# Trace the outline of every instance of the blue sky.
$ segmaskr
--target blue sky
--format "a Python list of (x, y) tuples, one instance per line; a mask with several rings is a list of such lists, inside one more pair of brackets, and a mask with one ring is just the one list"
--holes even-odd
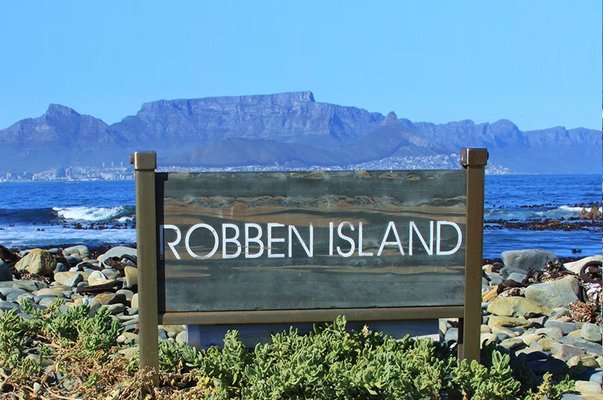
[(555, 126), (601, 128), (602, 56), (602, 13), (600, 0), (566, 1), (550, 0), (510, 1), (325, 1), (39, 1), (5, 0), (0, 2), (0, 129), (22, 118), (41, 115), (50, 103), (59, 103), (112, 123), (137, 112), (143, 102), (161, 99), (253, 94), (312, 90), (317, 101), (355, 106), (383, 113), (394, 110), (398, 116), (417, 121), (445, 122), (466, 119), (482, 122), (508, 118), (525, 130)]

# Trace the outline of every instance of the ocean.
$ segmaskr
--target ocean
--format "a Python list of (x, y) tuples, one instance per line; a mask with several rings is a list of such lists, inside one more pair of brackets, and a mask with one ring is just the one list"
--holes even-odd
[[(486, 180), (485, 207), (484, 258), (499, 258), (502, 251), (532, 248), (549, 250), (561, 257), (575, 257), (602, 254), (602, 235), (601, 222), (579, 224), (580, 211), (584, 207), (590, 210), (593, 203), (602, 204), (602, 184), (600, 175), (487, 175)], [(12, 248), (21, 248), (59, 246), (71, 244), (84, 244), (92, 246), (111, 244), (131, 244), (135, 242), (135, 194), (133, 181), (90, 181), (70, 182), (55, 181), (51, 182), (0, 182), (0, 245)], [(560, 220), (575, 228), (570, 230), (541, 228), (548, 220)], [(534, 230), (535, 225), (542, 225), (538, 230)]]

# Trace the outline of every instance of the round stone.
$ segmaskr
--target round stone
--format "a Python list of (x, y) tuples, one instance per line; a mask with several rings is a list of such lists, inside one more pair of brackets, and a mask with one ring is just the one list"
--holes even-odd
[(586, 340), (600, 343), (602, 340), (602, 327), (592, 323), (584, 323), (580, 331), (581, 337)]
[(57, 263), (54, 257), (47, 251), (40, 249), (33, 249), (14, 265), (17, 271), (26, 271), (35, 275), (52, 275)]

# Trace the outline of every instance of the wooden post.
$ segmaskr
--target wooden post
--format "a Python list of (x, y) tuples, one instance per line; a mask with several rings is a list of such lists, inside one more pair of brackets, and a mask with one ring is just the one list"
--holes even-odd
[[(155, 182), (156, 152), (134, 152), (130, 160), (135, 170), (137, 251), (139, 311), (139, 335), (140, 369), (148, 368), (155, 371), (159, 371), (158, 352), (158, 311), (157, 288), (157, 239)], [(157, 380), (157, 375), (153, 374), (155, 384)]]
[(467, 171), (467, 196), (465, 266), (465, 287), (464, 316), (459, 325), (459, 358), (465, 358), (469, 361), (475, 360), (480, 362), (480, 337), (481, 315), (481, 270), (483, 251), (483, 224), (485, 169), (488, 159), (488, 153), (486, 149), (463, 149), (461, 153), (461, 164)]

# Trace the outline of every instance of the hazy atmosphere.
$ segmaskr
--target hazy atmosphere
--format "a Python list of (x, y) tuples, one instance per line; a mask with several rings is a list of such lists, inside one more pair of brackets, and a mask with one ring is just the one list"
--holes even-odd
[(439, 123), (469, 119), (479, 123), (510, 119), (523, 131), (553, 127), (600, 129), (601, 77), (601, 1), (591, 0), (577, 2), (557, 1), (424, 1), (418, 2), (312, 1), (296, 2), (268, 1), (253, 2), (237, 1), (205, 2), (114, 1), (86, 2), (60, 0), (51, 2), (7, 1), (0, 2), (0, 38), (1, 64), (0, 130), (21, 119), (41, 115), (50, 103), (59, 103), (112, 124), (137, 111), (143, 102), (165, 99), (264, 94), (310, 90), (322, 102), (354, 106), (385, 114), (392, 110), (401, 118)]

